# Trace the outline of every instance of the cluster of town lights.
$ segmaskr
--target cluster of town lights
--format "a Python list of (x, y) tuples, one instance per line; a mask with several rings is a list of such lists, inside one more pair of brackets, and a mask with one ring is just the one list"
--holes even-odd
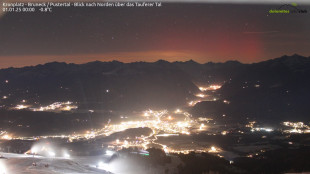
[[(68, 101), (66, 102), (55, 102), (49, 105), (45, 106), (37, 107), (38, 108), (32, 107), (30, 106), (32, 105), (19, 104), (17, 105), (13, 108), (11, 109), (17, 110), (28, 109), (32, 111), (69, 111), (79, 108), (75, 105), (73, 105), (73, 102)], [(22, 102), (24, 103), (27, 101), (23, 100)]]

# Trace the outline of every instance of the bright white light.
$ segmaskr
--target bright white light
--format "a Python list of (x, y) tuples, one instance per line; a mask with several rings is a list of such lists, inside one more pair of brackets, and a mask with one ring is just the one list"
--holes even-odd
[(98, 162), (97, 166), (99, 166), (97, 167), (106, 171), (109, 171), (109, 173), (112, 169), (111, 165), (110, 165), (107, 163), (102, 162)]
[(70, 155), (68, 153), (64, 153), (64, 158), (70, 158)]
[(2, 136), (1, 139), (10, 140), (13, 138), (9, 135), (7, 134), (6, 134)]
[(115, 153), (114, 152), (109, 150), (107, 150), (106, 153), (106, 155), (111, 156)]
[(49, 156), (54, 157), (55, 157), (55, 153), (50, 151), (49, 154)]
[(187, 104), (190, 106), (193, 106), (202, 101), (191, 101)]
[(204, 98), (205, 96), (206, 95), (199, 93), (201, 94), (197, 94), (196, 97)]
[(222, 131), (221, 133), (222, 135), (226, 135), (227, 133), (227, 131)]
[(205, 87), (199, 87), (199, 90), (203, 92), (208, 90), (207, 89), (206, 87)]
[(38, 151), (36, 147), (33, 147), (31, 150), (32, 155), (33, 154), (37, 154), (37, 150)]
[(288, 132), (293, 133), (302, 133), (302, 130), (298, 129), (292, 129)]
[(43, 106), (39, 108), (32, 108), (33, 111), (52, 111), (57, 110), (55, 111), (60, 110), (71, 111), (73, 109), (77, 109), (78, 107), (74, 105), (71, 104), (74, 103), (69, 101), (67, 102), (56, 102), (51, 104), (47, 106)]
[(212, 90), (216, 90), (222, 87), (219, 85), (212, 85), (208, 87)]
[(206, 126), (203, 124), (201, 124), (199, 130), (204, 130), (202, 129)]
[(69, 111), (71, 110), (71, 107), (69, 106), (67, 106), (63, 109)]
[(95, 132), (93, 131), (89, 132), (88, 130), (86, 134), (84, 134), (84, 136), (86, 139), (95, 138), (96, 136)]
[(129, 145), (127, 144), (129, 144), (127, 140), (125, 140), (124, 143), (125, 147)]
[(0, 174), (6, 174), (6, 169), (5, 165), (1, 162), (0, 163)]
[(212, 146), (209, 151), (209, 152), (214, 153), (214, 152), (218, 152), (218, 149), (216, 147)]
[(226, 100), (224, 100), (222, 101), (226, 104), (230, 104), (230, 101)]
[(251, 130), (252, 132), (257, 131), (263, 131), (270, 132), (275, 131), (273, 129), (269, 128), (252, 128)]
[(175, 112), (176, 113), (180, 113), (183, 112), (179, 109), (176, 109)]
[(99, 162), (98, 165), (100, 167), (104, 165), (104, 163), (103, 162)]
[(19, 110), (23, 109), (28, 108), (28, 106), (22, 105), (17, 105), (15, 108)]

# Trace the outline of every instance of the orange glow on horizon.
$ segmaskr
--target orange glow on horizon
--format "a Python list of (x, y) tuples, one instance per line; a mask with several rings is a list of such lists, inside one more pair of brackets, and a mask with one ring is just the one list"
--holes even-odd
[[(83, 54), (61, 55), (26, 55), (18, 56), (20, 55), (12, 56), (0, 56), (0, 61), (3, 62), (0, 66), (0, 68), (16, 67), (33, 66), (40, 64), (44, 64), (50, 62), (61, 62), (81, 64), (94, 61), (112, 61), (114, 60), (126, 63), (143, 61), (146, 62), (155, 62), (161, 59), (171, 62), (178, 61), (184, 61), (193, 60), (199, 63), (216, 62), (223, 62), (234, 59), (232, 57), (224, 56), (220, 58), (215, 55), (208, 55), (204, 53), (192, 51), (147, 51), (143, 52), (116, 52), (97, 54)], [(253, 63), (247, 60), (253, 60), (239, 57), (239, 61), (246, 63)]]

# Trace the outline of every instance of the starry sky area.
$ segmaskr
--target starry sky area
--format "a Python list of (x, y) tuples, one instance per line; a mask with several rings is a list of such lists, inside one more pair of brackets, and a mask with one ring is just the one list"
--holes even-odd
[(53, 13), (6, 13), (0, 17), (0, 68), (30, 66), (55, 61), (75, 63), (83, 63), (97, 60), (102, 61), (118, 60), (124, 62), (146, 61), (153, 62), (161, 59), (169, 61), (186, 61), (191, 59), (201, 63), (212, 62), (224, 62), (228, 60), (236, 60), (246, 63), (257, 62), (286, 55), (299, 54), (305, 56), (310, 56), (310, 6), (302, 5), (298, 8), (309, 10), (307, 14), (269, 14), (268, 11), (279, 7), (279, 4), (225, 4), (203, 3), (163, 3), (161, 7), (114, 7), (53, 8)]

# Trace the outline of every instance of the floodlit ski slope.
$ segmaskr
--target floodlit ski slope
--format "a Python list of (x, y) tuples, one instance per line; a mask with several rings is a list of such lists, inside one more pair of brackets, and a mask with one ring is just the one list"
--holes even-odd
[[(5, 153), (0, 153), (6, 158), (0, 158), (0, 174), (57, 174), (77, 174), (81, 173), (86, 174), (103, 174), (108, 173), (103, 170), (97, 169), (88, 165), (79, 163), (73, 159), (55, 158), (50, 158), (37, 156), (33, 157), (30, 155), (19, 154)], [(36, 166), (31, 165), (35, 162), (38, 165)], [(48, 163), (48, 167), (44, 166)]]

